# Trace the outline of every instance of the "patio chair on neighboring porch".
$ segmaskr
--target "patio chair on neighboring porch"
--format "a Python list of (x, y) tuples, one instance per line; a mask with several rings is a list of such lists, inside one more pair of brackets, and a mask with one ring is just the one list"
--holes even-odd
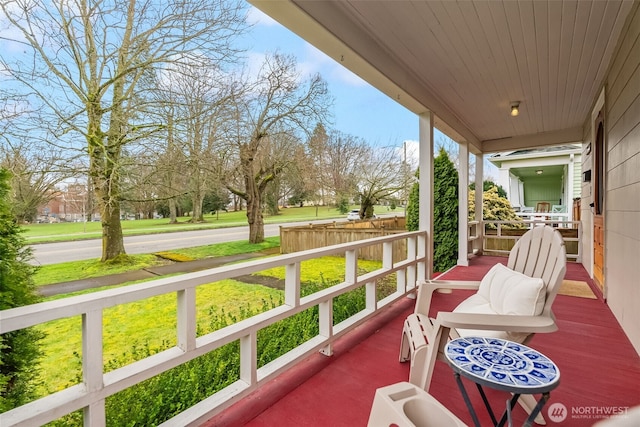
[(550, 219), (549, 215), (544, 215), (545, 213), (549, 213), (551, 209), (550, 204), (549, 202), (540, 202), (536, 203), (535, 213), (539, 213), (542, 215), (536, 215), (530, 218), (533, 220), (542, 221), (546, 221)]
[[(563, 240), (559, 232), (548, 226), (530, 228), (516, 243), (510, 252), (507, 265), (497, 264), (485, 275), (481, 282), (457, 281), (427, 281), (420, 284), (414, 313), (407, 317), (402, 334), (400, 354), (400, 362), (411, 360), (409, 382), (428, 391), (436, 359), (445, 359), (442, 352), (449, 338), (456, 338), (460, 336), (483, 336), (503, 338), (526, 344), (536, 332), (552, 332), (558, 330), (551, 307), (566, 272), (566, 252)], [(428, 317), (433, 292), (438, 289), (478, 289), (477, 293), (464, 300), (451, 312), (439, 312), (435, 319)], [(531, 409), (530, 401), (524, 402), (525, 409)]]

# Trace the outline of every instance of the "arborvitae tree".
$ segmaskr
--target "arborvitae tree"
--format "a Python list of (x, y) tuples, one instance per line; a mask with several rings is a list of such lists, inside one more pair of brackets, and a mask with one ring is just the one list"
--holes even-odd
[(434, 271), (443, 272), (456, 265), (458, 254), (458, 174), (445, 149), (441, 148), (438, 155), (434, 160), (434, 258), (433, 262)]
[[(441, 147), (439, 154), (434, 160), (434, 258), (433, 263), (435, 271), (445, 271), (456, 264), (457, 260), (458, 234), (458, 174), (446, 151)], [(412, 187), (407, 208), (406, 227), (408, 231), (418, 230), (419, 222), (419, 186), (417, 182)]]
[[(27, 261), (31, 256), (31, 251), (26, 245), (16, 220), (11, 213), (10, 204), (9, 172), (5, 169), (0, 169), (0, 310), (3, 310), (35, 303), (38, 299), (32, 277), (35, 270)], [(37, 342), (43, 338), (43, 334), (31, 328), (14, 331), (0, 335), (0, 413), (29, 402), (34, 396), (34, 379), (37, 375), (37, 365), (41, 353)]]

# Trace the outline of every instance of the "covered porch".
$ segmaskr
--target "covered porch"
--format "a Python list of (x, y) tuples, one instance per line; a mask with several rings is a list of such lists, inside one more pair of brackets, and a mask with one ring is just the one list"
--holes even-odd
[[(145, 283), (2, 312), (1, 333), (75, 315), (82, 318), (83, 379), (76, 385), (0, 415), (1, 425), (42, 425), (75, 410), (84, 410), (84, 425), (105, 426), (105, 398), (233, 342), (239, 342), (240, 375), (234, 383), (169, 420), (164, 425), (337, 425), (365, 425), (376, 388), (408, 379), (409, 366), (398, 362), (401, 323), (413, 308), (412, 293), (417, 280), (433, 275), (433, 130), (437, 128), (460, 144), (460, 181), (468, 184), (474, 157), (476, 189), (481, 187), (484, 154), (578, 142), (582, 147), (582, 170), (592, 170), (591, 180), (581, 182), (581, 263), (571, 263), (565, 279), (588, 282), (597, 299), (559, 295), (554, 305), (560, 331), (536, 335), (530, 345), (556, 361), (563, 375), (559, 388), (551, 394), (551, 403), (563, 403), (569, 414), (563, 425), (592, 425), (603, 412), (619, 412), (640, 403), (640, 285), (640, 233), (640, 143), (640, 1), (584, 1), (456, 2), (262, 1), (252, 3), (416, 114), (420, 135), (420, 231), (321, 249)], [(176, 315), (175, 347), (112, 371), (104, 372), (102, 345), (103, 311), (114, 306), (166, 294), (175, 295)], [(197, 335), (195, 295), (198, 286), (275, 267), (286, 268), (284, 304), (270, 311), (206, 335)], [(256, 362), (257, 331), (314, 306), (319, 309), (319, 333), (289, 353), (260, 368)], [(446, 278), (476, 280), (502, 258), (469, 255), (485, 240), (482, 232), (469, 239), (474, 221), (467, 221), (467, 185), (460, 185), (459, 264)], [(300, 294), (300, 263), (336, 252), (347, 253), (343, 283), (306, 297)], [(447, 366), (438, 362), (430, 393), (469, 425), (470, 418)], [(333, 298), (360, 287), (366, 288), (366, 308), (339, 324), (333, 324)], [(383, 245), (382, 268), (359, 276), (356, 252), (371, 244)], [(394, 295), (378, 302), (375, 282), (392, 274), (400, 278)], [(450, 310), (465, 296), (437, 294), (433, 310)], [(396, 263), (391, 254), (394, 240), (406, 239), (407, 258)], [(520, 101), (520, 117), (509, 116), (511, 102)], [(490, 394), (491, 401), (504, 402), (504, 396)], [(521, 422), (523, 414), (518, 407), (513, 418)], [(483, 220), (479, 215), (475, 222), (483, 232)]]
[[(237, 426), (241, 425), (254, 426), (362, 426), (366, 425), (376, 389), (380, 387), (409, 379), (409, 364), (397, 362), (403, 320), (413, 310), (414, 300), (405, 297), (334, 344), (334, 354), (330, 358), (317, 354), (306, 359), (289, 372), (276, 379), (204, 424), (209, 427)], [(560, 424), (568, 426), (590, 426), (615, 413), (625, 416), (627, 409), (640, 403), (640, 359), (584, 268), (580, 264), (569, 262), (565, 279), (586, 282), (594, 295), (594, 299), (560, 294), (553, 305), (560, 330), (550, 334), (537, 334), (529, 345), (550, 357), (561, 370), (560, 386), (552, 392), (550, 400), (542, 411), (549, 425), (557, 424), (548, 418), (547, 409), (554, 403), (561, 403), (567, 408), (567, 418)], [(450, 369), (444, 362), (437, 362), (430, 393), (467, 424), (474, 425)], [(451, 280), (478, 280), (497, 262), (507, 262), (505, 257), (481, 256), (472, 258), (468, 267), (456, 267), (442, 277)], [(450, 310), (470, 293), (461, 291), (451, 294), (438, 294), (434, 296), (433, 312)], [(489, 425), (491, 421), (475, 388), (469, 382), (468, 389), (482, 425)], [(490, 390), (487, 394), (496, 412), (500, 412), (501, 406), (508, 397), (507, 393)], [(527, 416), (518, 405), (513, 413), (514, 425), (520, 425)]]

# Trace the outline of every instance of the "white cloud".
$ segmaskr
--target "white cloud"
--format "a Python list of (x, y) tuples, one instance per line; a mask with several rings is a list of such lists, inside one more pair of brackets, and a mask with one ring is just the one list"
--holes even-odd
[(252, 80), (257, 78), (265, 62), (266, 58), (266, 54), (259, 52), (253, 51), (248, 53), (246, 64), (244, 71)]

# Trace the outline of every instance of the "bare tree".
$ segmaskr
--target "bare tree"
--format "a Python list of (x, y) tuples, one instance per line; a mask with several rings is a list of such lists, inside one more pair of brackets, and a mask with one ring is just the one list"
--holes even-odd
[(173, 171), (179, 171), (186, 179), (186, 189), (192, 201), (192, 213), (191, 222), (203, 222), (203, 201), (209, 189), (218, 185), (220, 173), (217, 160), (221, 151), (225, 149), (223, 145), (223, 129), (227, 120), (233, 120), (228, 115), (227, 105), (234, 88), (234, 83), (229, 75), (221, 71), (216, 63), (208, 63), (204, 60), (199, 60), (191, 66), (183, 64), (167, 70), (163, 79), (158, 84), (159, 93), (158, 98), (171, 109), (171, 137), (167, 139), (167, 152), (175, 148), (184, 155), (182, 162), (173, 164)]
[(9, 170), (12, 176), (10, 182), (12, 190), (12, 213), (20, 222), (30, 222), (36, 219), (38, 208), (53, 199), (56, 194), (56, 186), (69, 176), (61, 172), (58, 165), (62, 159), (54, 152), (45, 152), (31, 147), (26, 143), (15, 144), (9, 141), (0, 145), (0, 167)]
[(357, 168), (363, 161), (368, 152), (369, 146), (360, 138), (334, 130), (329, 133), (329, 137), (324, 148), (317, 157), (321, 165), (321, 178), (324, 185), (333, 195), (335, 203), (348, 209), (348, 204), (357, 192), (357, 185), (358, 181)]
[(177, 223), (178, 207), (179, 198), (184, 195), (187, 182), (182, 169), (186, 162), (185, 154), (180, 147), (176, 122), (178, 121), (179, 101), (170, 86), (155, 92), (158, 105), (155, 112), (158, 116), (160, 122), (165, 123), (164, 129), (156, 135), (157, 140), (156, 149), (151, 149), (151, 153), (156, 153), (156, 157), (153, 162), (156, 168), (154, 175), (157, 198), (167, 202), (169, 213), (169, 222), (173, 224)]
[(287, 162), (291, 161), (289, 156), (301, 132), (310, 132), (315, 124), (324, 121), (327, 116), (329, 102), (326, 84), (319, 75), (313, 76), (304, 84), (297, 74), (295, 61), (292, 57), (276, 54), (267, 58), (255, 82), (246, 86), (244, 92), (235, 96), (235, 114), (237, 127), (231, 136), (240, 165), (238, 169), (233, 168), (242, 178), (243, 188), (234, 186), (232, 178), (226, 181), (227, 189), (246, 201), (249, 230), (249, 240), (252, 244), (264, 241), (263, 198), (267, 185), (283, 171)]
[(70, 146), (77, 145), (71, 134), (82, 135), (86, 143), (84, 148), (89, 159), (89, 176), (100, 206), (102, 225), (102, 261), (114, 259), (125, 253), (120, 220), (121, 188), (121, 161), (124, 147), (148, 137), (152, 133), (162, 128), (161, 124), (146, 121), (144, 112), (150, 108), (145, 95), (146, 85), (168, 64), (175, 64), (201, 57), (217, 61), (227, 61), (234, 52), (230, 39), (238, 34), (244, 24), (242, 4), (229, 0), (212, 2), (133, 0), (114, 2), (71, 0), (7, 0), (0, 2), (0, 7), (14, 34), (17, 29), (21, 37), (9, 40), (22, 46), (23, 55), (9, 57), (3, 54), (0, 66), (31, 95), (30, 101), (40, 103), (49, 113), (49, 131), (60, 141), (67, 140)]
[(297, 194), (297, 198), (304, 197), (304, 182), (310, 178), (307, 176), (309, 163), (306, 156), (304, 144), (301, 141), (284, 139), (279, 141), (283, 144), (270, 144), (270, 152), (269, 156), (273, 159), (280, 158), (282, 165), (282, 172), (270, 182), (266, 189), (264, 201), (269, 215), (277, 215), (280, 211), (280, 206), (287, 205), (288, 199)]
[(357, 164), (357, 168), (356, 172), (358, 179), (358, 194), (361, 206), (360, 213), (360, 218), (371, 218), (373, 215), (373, 209), (374, 205), (382, 201), (393, 197), (397, 197), (407, 186), (406, 180), (410, 178), (407, 175), (402, 173), (403, 164), (404, 160), (395, 147), (368, 147), (368, 149), (362, 156)]
[(307, 143), (307, 150), (304, 165), (304, 172), (300, 177), (308, 200), (312, 201), (316, 209), (316, 216), (318, 213), (318, 206), (327, 204), (328, 188), (328, 165), (324, 153), (326, 152), (328, 141), (328, 136), (325, 127), (321, 124), (317, 124)]

